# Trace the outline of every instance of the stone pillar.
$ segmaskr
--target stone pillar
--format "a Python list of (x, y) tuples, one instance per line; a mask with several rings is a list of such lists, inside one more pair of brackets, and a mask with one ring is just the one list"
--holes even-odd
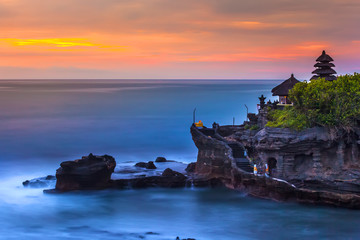
[(315, 174), (317, 174), (321, 172), (322, 170), (321, 156), (320, 149), (314, 149), (313, 152), (313, 169)]
[(265, 127), (265, 126), (267, 123), (267, 110), (265, 109), (261, 109), (260, 111), (259, 109), (258, 120), (258, 125), (260, 128), (260, 129)]
[(338, 165), (341, 169), (342, 168), (344, 164), (345, 146), (345, 144), (343, 140), (341, 140), (338, 145), (337, 152), (336, 150)]

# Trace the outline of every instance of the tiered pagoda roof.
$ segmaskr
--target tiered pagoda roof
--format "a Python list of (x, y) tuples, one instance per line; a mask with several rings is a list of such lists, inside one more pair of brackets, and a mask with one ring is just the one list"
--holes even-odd
[(324, 78), (329, 81), (332, 81), (336, 79), (336, 76), (332, 75), (337, 73), (336, 72), (336, 71), (331, 68), (336, 66), (332, 63), (330, 62), (335, 61), (327, 54), (326, 54), (325, 50), (321, 53), (323, 54), (316, 59), (317, 63), (314, 66), (314, 67), (318, 68), (311, 73), (316, 74), (309, 80), (315, 80), (319, 78)]
[(295, 84), (299, 82), (300, 81), (296, 79), (292, 73), (291, 76), (291, 77), (272, 89), (273, 96), (288, 96), (289, 92), (289, 90), (293, 88)]

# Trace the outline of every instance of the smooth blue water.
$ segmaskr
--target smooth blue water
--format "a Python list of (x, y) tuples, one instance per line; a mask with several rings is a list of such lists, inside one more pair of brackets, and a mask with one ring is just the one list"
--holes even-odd
[[(193, 109), (197, 109), (197, 120), (202, 120), (208, 126), (215, 121), (221, 124), (231, 124), (235, 116), (237, 125), (245, 119), (246, 112), (245, 103), (251, 112), (256, 112), (257, 97), (262, 94), (272, 99), (270, 90), (280, 81), (223, 81), (87, 80), (28, 80), (24, 81), (2, 80), (0, 87), (0, 238), (6, 239), (174, 239), (178, 236), (203, 239), (359, 239), (360, 212), (341, 209), (306, 206), (293, 203), (278, 203), (246, 197), (241, 193), (228, 190), (194, 189), (159, 189), (85, 192), (56, 195), (43, 195), (41, 189), (27, 189), (22, 187), (21, 182), (30, 178), (54, 174), (61, 161), (76, 159), (89, 153), (114, 155), (119, 165), (152, 160), (159, 156), (184, 162), (196, 161), (197, 150), (192, 141), (189, 131)], [(157, 234), (145, 234), (152, 231)]]

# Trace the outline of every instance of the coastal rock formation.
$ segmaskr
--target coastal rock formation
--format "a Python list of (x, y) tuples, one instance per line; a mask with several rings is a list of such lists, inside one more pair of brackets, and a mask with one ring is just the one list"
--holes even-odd
[(232, 167), (231, 168), (232, 161), (233, 163), (232, 151), (228, 144), (226, 143), (220, 135), (215, 133), (212, 129), (204, 129), (202, 133), (195, 127), (191, 127), (191, 133), (195, 144), (198, 149), (198, 154), (196, 166), (195, 171), (197, 175), (203, 175), (207, 176), (216, 177), (230, 176)]
[[(354, 133), (349, 134), (339, 131), (335, 132), (323, 127), (316, 127), (299, 132), (288, 129), (274, 128), (265, 127), (252, 136), (249, 132), (243, 131), (237, 131), (226, 139), (235, 141), (243, 145), (249, 152), (255, 163), (261, 166), (268, 164), (272, 176), (290, 181), (295, 180), (313, 180), (332, 181), (337, 180), (360, 184), (360, 151), (358, 141), (360, 136)], [(360, 192), (360, 188), (356, 191)]]
[(56, 176), (57, 180), (55, 189), (58, 191), (66, 191), (88, 189), (101, 189), (106, 188), (110, 186), (110, 179), (116, 165), (115, 159), (109, 155), (97, 156), (91, 154), (80, 159), (72, 161), (68, 161), (62, 162), (56, 172)]
[[(55, 189), (44, 190), (45, 193), (57, 193), (78, 190), (114, 189), (145, 188), (153, 187), (176, 188), (187, 186), (188, 178), (183, 174), (168, 168), (166, 169), (159, 175), (154, 176), (138, 175), (139, 172), (128, 169), (124, 169), (123, 174), (121, 169), (116, 172), (128, 177), (129, 172), (137, 174), (129, 178), (110, 179), (116, 165), (115, 159), (109, 155), (97, 156), (92, 154), (73, 161), (66, 161), (61, 163), (59, 168), (56, 173), (56, 180), (57, 178)], [(32, 187), (49, 187), (49, 185), (44, 182), (47, 179), (53, 179), (55, 176), (49, 176), (46, 178), (41, 178), (25, 181), (22, 185)], [(148, 163), (154, 165), (153, 161)]]
[(56, 177), (52, 175), (47, 175), (49, 176), (37, 178), (29, 180), (27, 180), (22, 183), (24, 187), (39, 188), (43, 188), (48, 187), (53, 184), (56, 179)]
[(156, 169), (156, 167), (153, 161), (149, 161), (148, 163), (143, 162), (139, 162), (135, 164), (135, 167), (137, 167), (149, 169)]
[(181, 173), (174, 171), (168, 167), (166, 170), (164, 170), (161, 176), (139, 177), (132, 178), (128, 179), (121, 179), (111, 180), (111, 188), (123, 189), (126, 188), (133, 188), (135, 189), (140, 188), (159, 187), (170, 188), (174, 188), (185, 187), (187, 182), (187, 177)]
[[(346, 136), (338, 133), (334, 133), (324, 128), (315, 128), (300, 132), (292, 131), (287, 129), (265, 128), (259, 131), (253, 131), (247, 130), (242, 126), (235, 128), (220, 127), (218, 132), (210, 129), (198, 129), (192, 125), (191, 132), (193, 140), (198, 149), (198, 157), (194, 173), (206, 179), (219, 178), (227, 187), (244, 191), (254, 196), (279, 200), (295, 200), (301, 202), (332, 205), (360, 209), (360, 171), (358, 143), (359, 139), (358, 135)], [(265, 173), (264, 165), (268, 164), (270, 177), (254, 175), (242, 165), (245, 158), (245, 152), (249, 155), (253, 163), (257, 164), (260, 173)], [(223, 137), (220, 133), (226, 133)]]
[(130, 181), (130, 185), (134, 188), (140, 188), (155, 187), (174, 188), (185, 187), (187, 179), (184, 175), (178, 172), (174, 171), (169, 168), (167, 168), (162, 174), (161, 176), (146, 177), (144, 178), (133, 179)]
[(195, 172), (196, 166), (196, 162), (195, 162), (188, 164), (188, 165), (185, 170), (187, 173), (191, 173)]

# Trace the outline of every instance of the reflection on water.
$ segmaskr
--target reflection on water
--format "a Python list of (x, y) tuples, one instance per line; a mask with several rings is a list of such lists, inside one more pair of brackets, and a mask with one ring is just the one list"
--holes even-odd
[(193, 109), (197, 107), (197, 120), (202, 119), (209, 127), (215, 120), (221, 124), (231, 124), (234, 116), (238, 124), (245, 119), (245, 103), (252, 112), (256, 112), (257, 97), (262, 94), (272, 99), (270, 91), (279, 81), (158, 81), (132, 80), (124, 81), (106, 80), (56, 81), (0, 81), (0, 233), (0, 238), (13, 239), (165, 239), (185, 238), (190, 237), (202, 240), (215, 239), (359, 239), (360, 212), (341, 209), (306, 206), (293, 203), (279, 203), (251, 198), (230, 190), (190, 189), (162, 189), (80, 192), (56, 195), (44, 195), (41, 189), (22, 188), (21, 181), (54, 173), (61, 161), (75, 159), (90, 153), (114, 155), (119, 164), (133, 165), (137, 161), (148, 161), (162, 155), (170, 159), (186, 162), (195, 161), (197, 152), (189, 132)]

